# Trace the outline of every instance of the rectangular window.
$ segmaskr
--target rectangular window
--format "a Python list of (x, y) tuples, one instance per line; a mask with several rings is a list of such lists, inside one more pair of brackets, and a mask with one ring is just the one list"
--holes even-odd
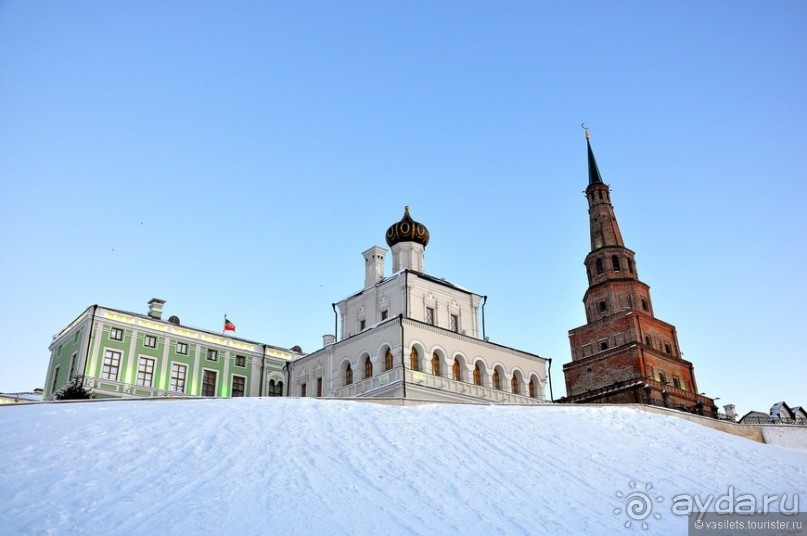
[(673, 380), (673, 386), (676, 388), (680, 389), (681, 387), (681, 383), (679, 378), (674, 377)]
[(302, 384), (301, 385), (301, 397), (306, 397), (306, 384), (304, 383)]
[(217, 372), (210, 370), (204, 370), (203, 373), (202, 389), (201, 396), (212, 397), (216, 396), (216, 390)]
[(152, 387), (155, 360), (149, 358), (141, 357), (139, 360), (137, 380), (136, 381), (136, 385), (147, 387)]
[(51, 394), (56, 391), (56, 389), (58, 382), (59, 366), (57, 366), (54, 370), (53, 377), (52, 381)]
[(149, 335), (145, 335), (144, 338), (144, 346), (150, 348), (156, 348), (156, 346), (157, 340), (155, 336)]
[(124, 335), (123, 329), (119, 328), (111, 328), (110, 333), (110, 339), (120, 341), (124, 340), (123, 339), (123, 333)]
[(173, 363), (171, 368), (170, 389), (172, 391), (183, 393), (185, 392), (185, 388), (187, 371), (187, 366), (179, 363)]
[(235, 361), (235, 365), (239, 367), (245, 367), (246, 365), (246, 356), (236, 355)]
[(430, 307), (426, 307), (425, 321), (427, 324), (434, 325), (435, 321), (434, 314), (434, 308)]
[(101, 374), (101, 378), (116, 381), (117, 382), (121, 357), (121, 352), (110, 350), (105, 350), (104, 355), (104, 359)]
[(218, 359), (218, 354), (217, 350), (213, 349), (208, 349), (207, 352), (207, 360), (213, 361), (217, 361)]
[(81, 331), (77, 331), (74, 335), (74, 344), (78, 342)]
[(235, 374), (232, 378), (231, 397), (245, 397), (245, 377), (241, 376), (235, 376)]
[(387, 310), (383, 310), (381, 313), (381, 320), (386, 320), (388, 317), (388, 312)]
[(70, 369), (68, 379), (69, 379), (73, 378), (75, 371), (77, 363), (77, 352), (74, 352), (72, 355)]
[(359, 330), (362, 331), (366, 328), (366, 321), (365, 319), (361, 319), (359, 322)]
[(317, 397), (322, 397), (322, 377), (318, 377), (320, 378), (317, 378)]
[(458, 315), (452, 314), (450, 316), (450, 330), (456, 332), (460, 331), (459, 330), (459, 326)]
[(183, 355), (187, 355), (188, 353), (188, 347), (187, 343), (177, 342), (176, 347), (176, 352), (179, 354)]

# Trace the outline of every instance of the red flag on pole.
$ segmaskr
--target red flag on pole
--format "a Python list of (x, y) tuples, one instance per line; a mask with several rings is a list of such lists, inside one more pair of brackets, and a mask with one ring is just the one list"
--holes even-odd
[(225, 317), (224, 324), (224, 331), (231, 331), (235, 332), (236, 328), (234, 324), (229, 320)]

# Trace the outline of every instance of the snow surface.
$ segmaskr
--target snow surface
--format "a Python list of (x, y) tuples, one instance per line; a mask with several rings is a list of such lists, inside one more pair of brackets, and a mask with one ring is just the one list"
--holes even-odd
[[(358, 402), (307, 399), (247, 398), (227, 400), (131, 401), (21, 405), (0, 408), (0, 490), (0, 533), (5, 534), (562, 534), (686, 534), (686, 518), (671, 514), (672, 497), (681, 493), (724, 495), (731, 484), (738, 494), (799, 494), (800, 504), (807, 505), (807, 452), (756, 443), (679, 419), (623, 408), (432, 405), (401, 407)], [(625, 494), (636, 489), (664, 499), (656, 504), (645, 531), (636, 520), (626, 529)]]

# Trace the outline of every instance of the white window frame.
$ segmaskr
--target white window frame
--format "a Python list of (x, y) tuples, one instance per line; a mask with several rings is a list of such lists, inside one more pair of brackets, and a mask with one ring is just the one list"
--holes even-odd
[[(186, 392), (187, 384), (187, 378), (188, 364), (177, 362), (172, 362), (169, 381), (169, 390), (173, 392), (184, 393)], [(182, 374), (181, 378), (177, 375), (175, 375), (175, 372), (179, 372), (181, 370)], [(181, 380), (181, 389), (178, 388)]]
[[(123, 352), (117, 350), (104, 348), (102, 367), (100, 374), (101, 379), (104, 379), (113, 381), (117, 381), (120, 374), (120, 366), (123, 359)], [(112, 361), (113, 356), (110, 354), (117, 354), (117, 364), (114, 365), (115, 374), (113, 378), (109, 372), (105, 371), (108, 365), (111, 372), (113, 366)], [(107, 365), (108, 358), (111, 362)]]
[(118, 341), (122, 341), (124, 337), (124, 330), (123, 328), (111, 327), (110, 330), (110, 339), (113, 340)]
[(217, 362), (218, 360), (218, 350), (210, 348), (208, 348), (207, 351), (206, 355), (206, 359), (209, 361)]
[[(152, 387), (154, 380), (154, 373), (156, 366), (156, 361), (153, 357), (139, 356), (137, 374), (135, 385), (143, 387)], [(149, 366), (150, 361), (150, 370), (148, 370)]]
[(231, 378), (230, 393), (230, 397), (234, 397), (233, 391), (235, 379), (239, 378), (243, 379), (243, 393), (241, 397), (247, 397), (247, 380), (246, 376), (242, 375), (233, 374)]
[(147, 348), (156, 348), (157, 344), (157, 337), (153, 335), (149, 335), (147, 333), (144, 337), (143, 345)]
[[(189, 346), (188, 343), (177, 341), (176, 346), (176, 353), (180, 355), (188, 355)], [(184, 348), (184, 351), (181, 351), (181, 348)]]
[[(245, 368), (246, 366), (246, 360), (247, 362), (246, 356), (237, 354), (235, 357), (235, 365), (236, 367)], [(239, 361), (241, 361), (240, 365)]]
[[(218, 392), (219, 392), (218, 388), (219, 380), (219, 373), (216, 369), (212, 369), (202, 368), (200, 387), (201, 385), (200, 396), (209, 396), (216, 397)], [(215, 375), (215, 379), (213, 395), (204, 395), (204, 377), (207, 372), (213, 373)]]

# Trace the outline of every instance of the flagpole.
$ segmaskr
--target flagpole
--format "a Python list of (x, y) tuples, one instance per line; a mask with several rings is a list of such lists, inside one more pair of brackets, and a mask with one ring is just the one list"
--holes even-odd
[(222, 330), (222, 334), (225, 335), (226, 333), (226, 329), (227, 317), (225, 312), (224, 316), (224, 320)]

